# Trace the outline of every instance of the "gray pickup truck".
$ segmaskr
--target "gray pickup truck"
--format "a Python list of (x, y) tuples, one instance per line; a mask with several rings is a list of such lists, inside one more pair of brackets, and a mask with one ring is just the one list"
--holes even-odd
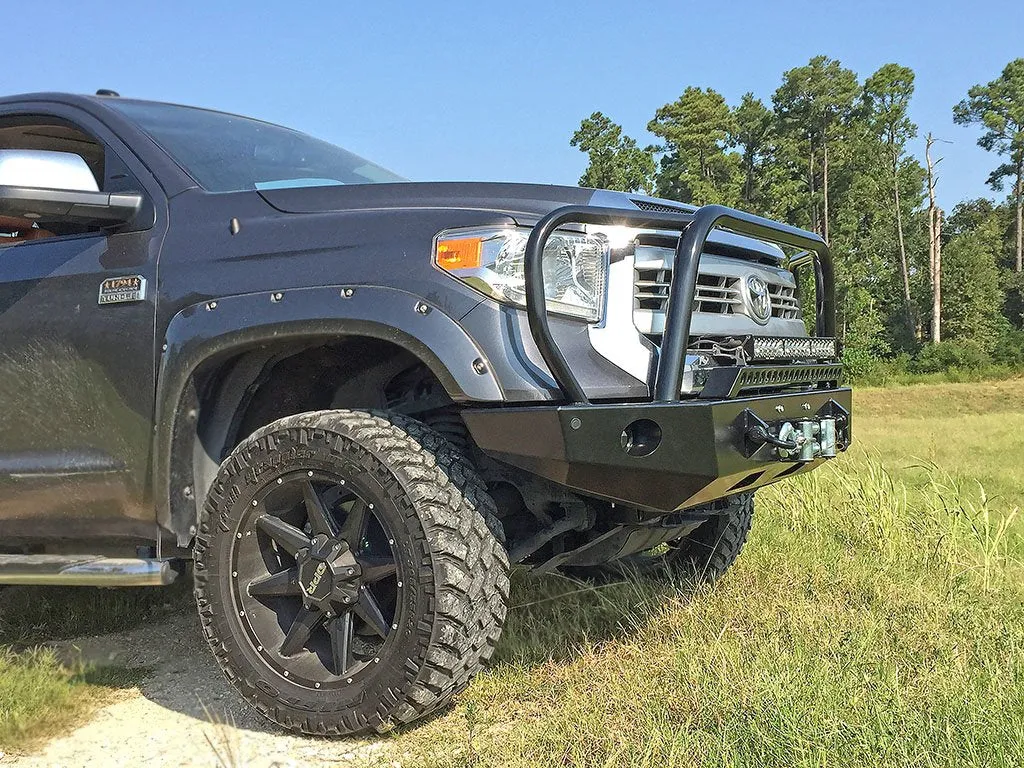
[(850, 391), (839, 386), (830, 253), (817, 235), (719, 206), (700, 207), (606, 190), (502, 183), (411, 183), (343, 149), (280, 126), (217, 112), (99, 95), (37, 94), (0, 98), (0, 584), (162, 586), (191, 569), (203, 632), (224, 671), (245, 699), (282, 726), (312, 734), (353, 734), (413, 721), (444, 704), (489, 662), (505, 619), (511, 564), (542, 572), (642, 569), (715, 579), (734, 561), (747, 536), (756, 488), (809, 470), (845, 449), (851, 440)]

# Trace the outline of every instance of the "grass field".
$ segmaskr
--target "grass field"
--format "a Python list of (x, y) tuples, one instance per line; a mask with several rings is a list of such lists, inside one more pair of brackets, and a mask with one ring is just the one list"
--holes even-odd
[[(810, 765), (1019, 766), (1024, 764), (1024, 476), (1024, 379), (988, 383), (925, 385), (856, 392), (854, 425), (857, 442), (848, 454), (817, 472), (760, 492), (752, 537), (734, 569), (716, 586), (693, 591), (684, 585), (634, 581), (597, 588), (562, 578), (518, 579), (496, 669), (478, 679), (450, 708), (424, 725), (387, 736), (384, 764), (456, 766), (554, 765), (587, 766), (769, 766)], [(0, 746), (13, 744), (80, 706), (82, 690), (110, 691), (124, 681), (91, 681), (80, 671), (63, 670), (45, 655), (24, 651), (0, 656)], [(0, 642), (24, 645), (52, 635), (94, 631), (107, 616), (127, 624), (153, 608), (146, 595), (97, 594), (76, 619), (53, 621), (70, 591), (64, 590), (30, 619), (0, 626)], [(19, 704), (33, 686), (48, 693)]]
[(649, 583), (622, 584), (589, 591), (563, 580), (519, 584), (496, 670), (476, 682), (454, 708), (428, 725), (393, 736), (392, 750), (413, 765), (748, 766), (1021, 766), (1024, 762), (1024, 521), (1019, 513), (1024, 493), (1024, 380), (992, 383), (927, 385), (856, 392), (854, 424), (858, 442), (845, 457), (808, 476), (760, 492), (752, 537), (734, 569), (716, 587), (697, 591)]

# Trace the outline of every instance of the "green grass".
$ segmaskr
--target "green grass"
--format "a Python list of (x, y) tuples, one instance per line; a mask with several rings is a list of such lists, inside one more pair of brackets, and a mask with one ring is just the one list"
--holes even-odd
[[(943, 385), (857, 392), (855, 424), (859, 441), (848, 455), (810, 475), (760, 492), (753, 535), (736, 566), (718, 586), (692, 591), (681, 585), (635, 582), (588, 590), (567, 580), (519, 581), (497, 668), (476, 681), (449, 712), (420, 728), (393, 735), (388, 756), (409, 765), (748, 766), (831, 765), (1020, 766), (1024, 761), (1024, 525), (1020, 513), (1024, 380), (981, 385)], [(983, 491), (973, 478), (981, 476), (994, 492)]]
[(146, 670), (113, 666), (68, 668), (60, 663), (52, 650), (35, 648), (16, 653), (7, 647), (0, 649), (0, 746), (7, 750), (25, 746), (56, 734), (79, 723), (90, 711), (112, 700), (115, 690), (135, 687), (147, 674)]
[(854, 387), (884, 387), (907, 386), (921, 384), (970, 383), (1020, 378), (1024, 372), (1019, 366), (992, 364), (978, 368), (970, 368), (950, 367), (940, 371), (925, 373), (908, 370), (905, 363), (897, 363), (889, 365), (883, 363), (873, 370), (854, 378)]
[(855, 395), (855, 431), (859, 450), (865, 450), (912, 488), (926, 486), (936, 477), (941, 481), (944, 475), (956, 481), (969, 496), (977, 496), (979, 481), (995, 505), (1024, 507), (1024, 462), (1020, 456), (1024, 443), (1024, 379), (980, 382), (969, 385), (928, 386), (919, 385), (897, 388), (856, 390)]

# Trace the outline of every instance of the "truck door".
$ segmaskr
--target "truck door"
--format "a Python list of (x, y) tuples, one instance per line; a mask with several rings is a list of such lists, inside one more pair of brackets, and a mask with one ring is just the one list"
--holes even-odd
[[(0, 111), (0, 149), (70, 153), (83, 159), (101, 192), (142, 192), (147, 200), (134, 223), (114, 230), (82, 225), (52, 226), (0, 217), (0, 548), (15, 550), (34, 539), (153, 538), (156, 517), (147, 490), (154, 396), (156, 259), (165, 223), (163, 193), (134, 156), (99, 121), (81, 110), (55, 105), (52, 109), (3, 107)], [(54, 186), (41, 179), (38, 186)]]

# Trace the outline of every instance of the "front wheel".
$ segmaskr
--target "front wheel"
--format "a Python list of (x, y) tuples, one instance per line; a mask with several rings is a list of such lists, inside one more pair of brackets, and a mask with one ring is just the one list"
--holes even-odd
[(222, 467), (203, 510), (195, 551), (196, 598), (205, 634), (222, 668), (244, 697), (269, 718), (287, 728), (311, 734), (347, 735), (381, 729), (418, 719), (460, 691), (491, 657), (505, 617), (508, 588), (508, 557), (494, 535), (493, 503), (478, 476), (450, 444), (423, 424), (402, 417), (357, 411), (328, 411), (290, 416), (262, 429), (238, 446)]
[(754, 493), (746, 493), (727, 498), (713, 504), (714, 514), (687, 537), (670, 545), (664, 555), (665, 564), (678, 573), (690, 574), (698, 581), (713, 582), (723, 576), (739, 556), (751, 528), (754, 508)]
[(666, 575), (695, 583), (711, 583), (721, 578), (737, 559), (745, 543), (751, 527), (754, 507), (754, 493), (745, 493), (719, 500), (698, 511), (708, 514), (708, 519), (686, 537), (660, 546), (655, 549), (624, 557), (601, 565), (574, 569), (573, 572), (584, 577), (600, 579), (616, 578), (631, 574), (650, 576)]

